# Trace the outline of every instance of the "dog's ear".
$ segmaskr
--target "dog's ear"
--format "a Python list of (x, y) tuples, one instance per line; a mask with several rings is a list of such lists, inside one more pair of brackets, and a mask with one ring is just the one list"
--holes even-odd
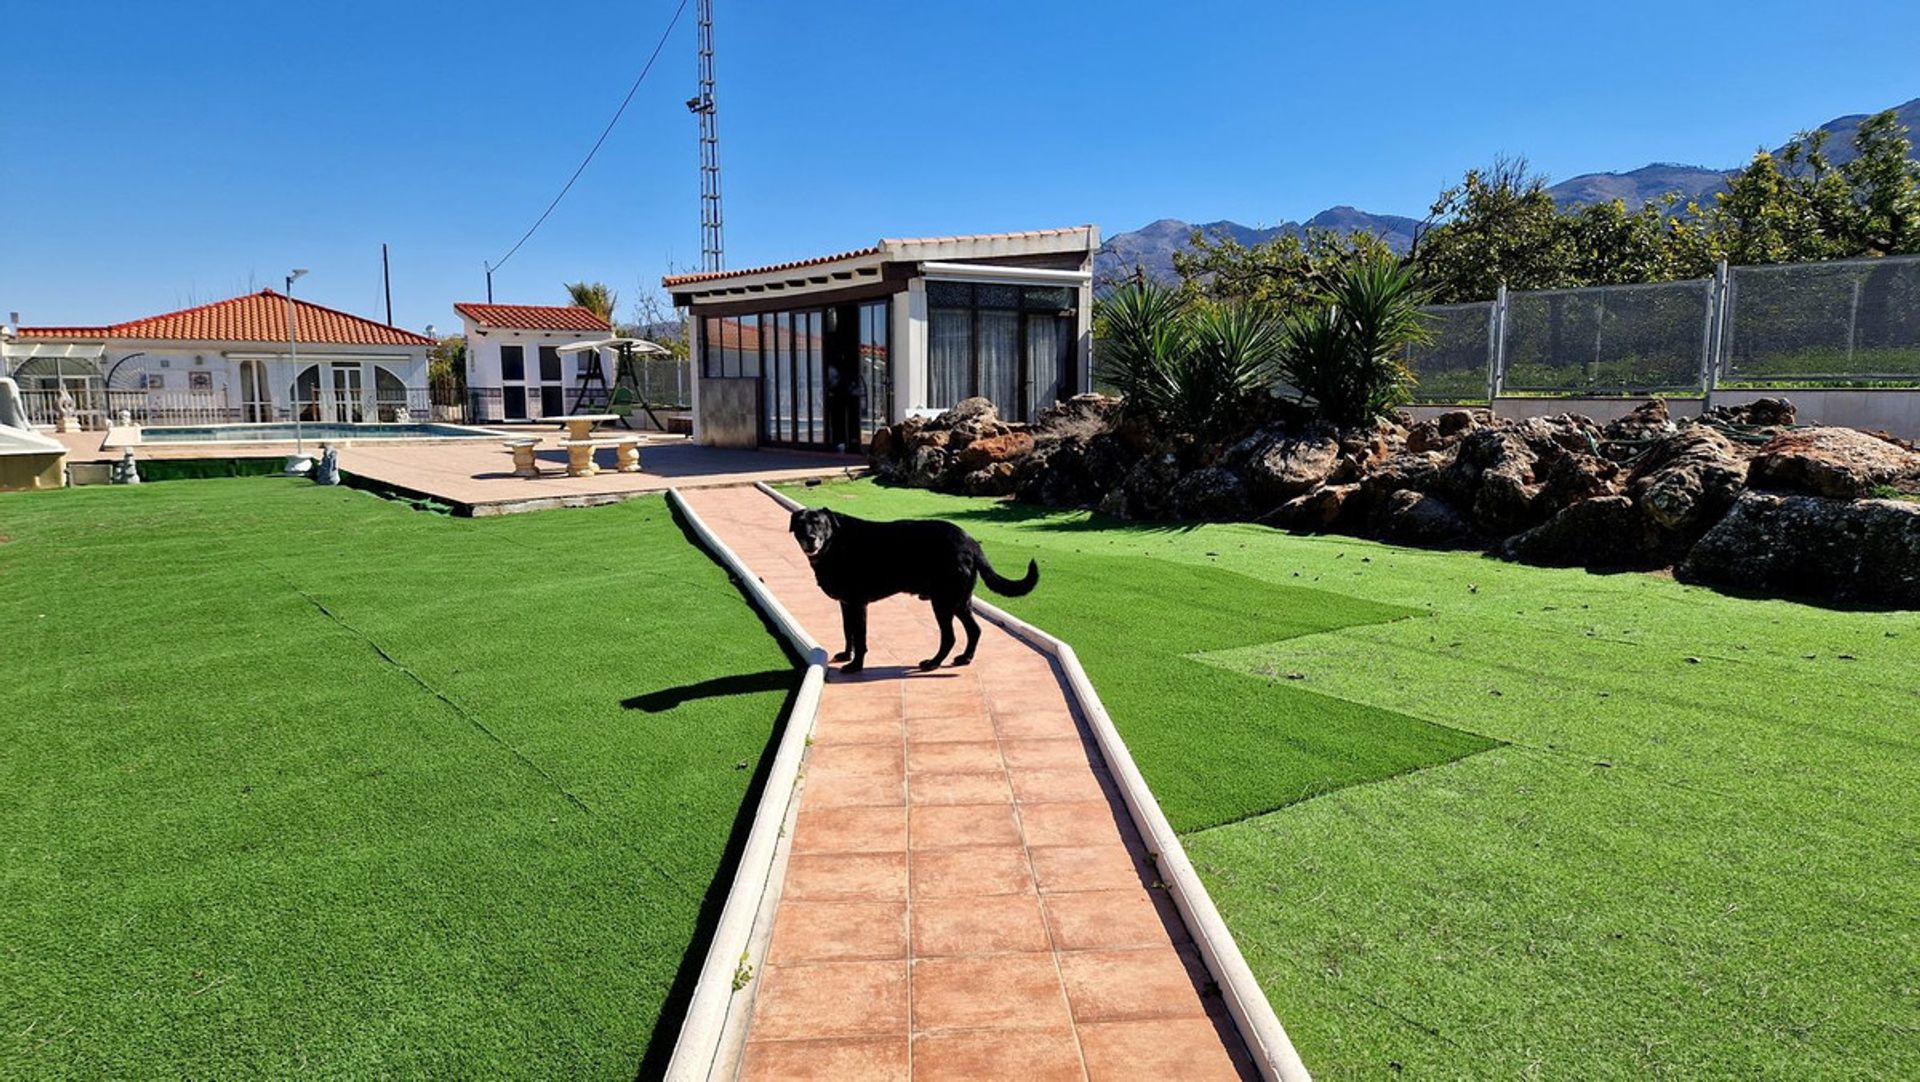
[(796, 509), (790, 514), (789, 532), (797, 535), (806, 513), (804, 509)]

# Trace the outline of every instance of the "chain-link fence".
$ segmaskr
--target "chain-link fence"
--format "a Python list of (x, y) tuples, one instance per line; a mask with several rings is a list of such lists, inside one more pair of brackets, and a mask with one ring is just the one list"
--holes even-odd
[(1414, 400), (1429, 403), (1485, 402), (1492, 395), (1592, 397), (1659, 394), (1700, 395), (1716, 387), (1920, 387), (1920, 255), (1817, 263), (1721, 268), (1713, 277), (1688, 281), (1507, 293), (1489, 302), (1428, 307), (1434, 342), (1408, 350), (1404, 361), (1417, 378)]
[(1617, 395), (1698, 391), (1708, 345), (1712, 281), (1696, 281), (1518, 293), (1510, 295), (1499, 353), (1501, 364), (1498, 390), (1508, 394)]
[(1911, 385), (1920, 380), (1920, 256), (1821, 263), (1733, 268), (1729, 273), (1725, 352), (1719, 375), (1720, 385), (1819, 385), (1838, 386)]
[(1407, 349), (1403, 362), (1416, 376), (1414, 393), (1419, 401), (1452, 403), (1485, 402), (1491, 393), (1490, 374), (1494, 345), (1496, 302), (1489, 301), (1427, 307), (1431, 342)]

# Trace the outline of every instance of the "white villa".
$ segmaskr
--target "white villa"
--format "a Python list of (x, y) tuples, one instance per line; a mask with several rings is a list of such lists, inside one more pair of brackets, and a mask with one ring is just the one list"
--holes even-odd
[(666, 277), (663, 284), (694, 321), (694, 437), (702, 443), (727, 446), (779, 445), (850, 450), (866, 445), (875, 429), (917, 411), (940, 410), (975, 394), (992, 400), (1006, 420), (1028, 420), (1049, 404), (1091, 389), (1092, 260), (1100, 241), (1096, 226), (920, 239), (883, 239), (871, 247), (770, 266)]
[(471, 423), (527, 421), (571, 413), (580, 391), (582, 374), (594, 365), (602, 381), (613, 378), (608, 349), (590, 349), (562, 353), (562, 348), (585, 339), (607, 340), (613, 331), (608, 320), (583, 307), (464, 302), (453, 305), (464, 324), (467, 346), (467, 378)]
[(407, 412), (420, 421), (429, 419), (428, 354), (434, 341), (426, 336), (339, 311), (266, 290), (171, 313), (102, 326), (21, 326), (0, 338), (0, 373), (17, 381), (28, 414), (37, 425), (55, 424), (63, 410), (62, 395), (71, 401), (70, 417), (86, 427), (103, 427), (124, 409), (139, 423), (225, 423), (292, 421), (297, 401), (304, 421), (390, 422)]

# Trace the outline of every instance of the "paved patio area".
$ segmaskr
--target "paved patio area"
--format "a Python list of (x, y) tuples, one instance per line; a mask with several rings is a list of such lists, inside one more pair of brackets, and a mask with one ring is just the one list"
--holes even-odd
[[(837, 477), (865, 468), (865, 457), (775, 449), (725, 449), (694, 445), (686, 436), (646, 433), (641, 456), (642, 473), (615, 473), (612, 448), (598, 449), (595, 461), (604, 471), (592, 477), (566, 477), (566, 456), (551, 425), (502, 430), (501, 440), (535, 434), (545, 439), (536, 456), (544, 474), (532, 479), (513, 475), (510, 457), (499, 441), (425, 443), (365, 441), (340, 448), (340, 467), (345, 471), (410, 492), (470, 508), (474, 514), (493, 514), (578, 503), (608, 502), (677, 487), (684, 489)], [(156, 444), (135, 449), (137, 459), (282, 458), (292, 451), (291, 443), (266, 444), (188, 445)], [(68, 446), (70, 461), (116, 461), (122, 452), (101, 450), (104, 432), (79, 432), (55, 437)], [(319, 445), (309, 440), (308, 453), (317, 453)]]
[[(932, 653), (938, 635), (925, 602), (894, 597), (871, 610), (869, 670), (855, 678), (831, 671), (805, 773), (784, 887), (757, 990), (742, 1069), (742, 1078), (1086, 1079), (1253, 1078), (1249, 1059), (1167, 896), (1050, 659), (988, 622), (973, 665), (920, 674), (913, 662)], [(695, 509), (829, 651), (840, 646), (839, 610), (815, 585), (807, 562), (787, 532), (787, 511), (757, 490), (734, 488), (685, 493)]]

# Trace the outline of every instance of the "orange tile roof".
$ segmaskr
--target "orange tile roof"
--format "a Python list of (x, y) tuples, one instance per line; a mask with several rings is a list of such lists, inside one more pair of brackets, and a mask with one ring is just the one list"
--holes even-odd
[(807, 259), (739, 269), (693, 273), (664, 277), (661, 284), (667, 288), (715, 280), (795, 269), (877, 254), (889, 248), (911, 244), (926, 244), (1025, 239), (1033, 239), (1079, 232), (1091, 227), (1077, 226), (1050, 229), (918, 238), (883, 238), (877, 245)]
[[(286, 297), (268, 288), (259, 292), (165, 314), (98, 327), (19, 327), (17, 338), (43, 340), (171, 340), (270, 343), (285, 343), (288, 335)], [(302, 342), (326, 344), (378, 345), (432, 345), (432, 338), (295, 298), (293, 302), (296, 339)]]
[(499, 328), (581, 331), (611, 331), (610, 322), (584, 307), (574, 305), (560, 306), (501, 304), (463, 302), (454, 304), (455, 311), (479, 324)]

